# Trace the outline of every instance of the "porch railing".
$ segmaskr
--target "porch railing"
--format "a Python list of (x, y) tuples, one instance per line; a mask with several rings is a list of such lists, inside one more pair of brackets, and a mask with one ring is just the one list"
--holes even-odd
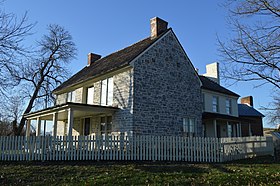
[(48, 136), (44, 137), (40, 136), (34, 136), (26, 137), (22, 136), (4, 137), (0, 136), (0, 161), (36, 161), (87, 160), (128, 160), (141, 161), (145, 160), (152, 161), (176, 161), (199, 162), (221, 162), (268, 154), (273, 155), (273, 143), (272, 138), (268, 137), (211, 138), (193, 137), (154, 136), (127, 136), (122, 135), (118, 136), (112, 136), (100, 137), (88, 136), (70, 137), (62, 136), (56, 137)]

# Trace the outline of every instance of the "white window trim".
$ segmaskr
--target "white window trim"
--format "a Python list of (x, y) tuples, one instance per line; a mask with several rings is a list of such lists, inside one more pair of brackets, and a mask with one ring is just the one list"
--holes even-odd
[[(196, 118), (190, 117), (187, 117), (183, 118), (183, 133), (187, 134), (189, 136), (196, 136), (197, 130), (197, 125)], [(192, 124), (190, 123), (193, 122)]]
[(75, 102), (76, 94), (75, 90), (73, 91), (68, 92), (66, 98), (66, 102)]
[[(86, 97), (87, 95), (86, 99), (86, 103), (89, 104), (94, 104), (94, 96), (95, 90), (94, 86), (90, 86), (92, 87), (87, 87), (87, 88), (86, 91), (87, 89), (86, 95), (87, 93)], [(90, 101), (89, 96), (92, 96), (90, 97), (91, 99)], [(92, 90), (90, 93), (89, 90)]]
[[(226, 98), (226, 104), (225, 102), (226, 106), (226, 113), (228, 114), (232, 114), (232, 100), (230, 98)], [(227, 105), (227, 103), (228, 103), (228, 104)]]
[[(112, 116), (110, 115), (106, 115), (108, 116), (101, 116), (100, 119), (100, 134), (105, 135), (110, 135), (112, 132), (113, 123), (112, 122)], [(109, 132), (108, 129), (108, 123), (109, 125), (108, 118), (111, 117), (111, 123), (110, 121), (111, 126), (111, 130)], [(104, 118), (105, 121), (103, 122), (101, 122), (101, 118)], [(102, 124), (104, 127), (104, 132), (102, 129)]]
[[(113, 88), (114, 84), (113, 81), (113, 77), (108, 78), (103, 80), (101, 80), (100, 97), (100, 105), (104, 105), (105, 106), (109, 105), (112, 106), (113, 102)], [(104, 83), (106, 83), (105, 85), (104, 87)], [(103, 89), (105, 88), (106, 90)]]
[[(213, 96), (212, 99), (212, 110), (213, 112), (217, 112), (218, 114), (219, 110), (219, 97), (217, 96)], [(214, 104), (214, 98), (216, 98), (216, 103)], [(214, 105), (217, 106), (215, 108), (217, 109), (214, 109)]]

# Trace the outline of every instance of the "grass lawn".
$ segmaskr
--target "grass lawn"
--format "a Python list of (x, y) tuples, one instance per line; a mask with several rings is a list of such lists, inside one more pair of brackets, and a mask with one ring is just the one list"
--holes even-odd
[(0, 162), (0, 185), (88, 185), (280, 185), (280, 162), (274, 162), (271, 157), (260, 157), (262, 158), (244, 160), (221, 164), (194, 164), (166, 162), (93, 162), (87, 161), (77, 162)]

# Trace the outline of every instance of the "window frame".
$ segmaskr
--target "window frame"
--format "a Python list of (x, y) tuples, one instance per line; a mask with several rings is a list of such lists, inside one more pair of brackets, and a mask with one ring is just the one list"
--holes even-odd
[(75, 90), (73, 91), (68, 92), (66, 98), (66, 102), (73, 102), (74, 103), (76, 98), (76, 94)]
[(226, 107), (226, 113), (228, 114), (232, 114), (232, 100), (230, 98), (226, 98), (226, 103), (225, 101)]
[(184, 118), (183, 119), (183, 133), (187, 135), (188, 136), (192, 136), (193, 138), (196, 134), (197, 128), (196, 118), (192, 117), (186, 117)]
[(233, 127), (229, 122), (227, 125), (227, 133), (228, 137), (233, 137)]
[[(86, 104), (94, 104), (94, 100), (95, 88), (94, 86), (89, 86), (91, 87), (87, 87), (86, 98)], [(90, 96), (89, 91), (91, 88), (92, 90), (91, 94), (92, 92), (91, 96), (92, 94), (92, 103), (89, 103), (89, 94)]]
[[(212, 99), (212, 111), (215, 112), (219, 112), (219, 97), (217, 96), (213, 96)], [(216, 100), (215, 102), (213, 101)]]
[(113, 91), (114, 93), (113, 89), (114, 89), (113, 77), (112, 77), (105, 79), (101, 80), (100, 97), (100, 105), (107, 106), (112, 106), (113, 102)]
[(103, 135), (110, 135), (112, 132), (112, 126), (113, 128), (112, 120), (112, 116), (101, 116), (100, 119), (100, 134)]

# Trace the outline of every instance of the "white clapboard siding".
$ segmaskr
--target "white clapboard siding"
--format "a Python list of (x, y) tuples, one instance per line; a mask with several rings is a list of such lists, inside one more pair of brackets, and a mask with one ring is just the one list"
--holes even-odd
[(0, 136), (0, 161), (67, 161), (80, 160), (131, 161), (175, 161), (198, 162), (221, 162), (251, 157), (262, 155), (273, 155), (273, 142), (271, 137), (256, 136), (250, 137), (228, 138), (214, 138), (192, 137), (160, 136), (151, 136), (147, 135), (139, 136), (128, 136), (121, 135), (117, 136), (60, 136), (56, 137), (48, 136), (44, 137), (40, 136), (32, 136), (28, 137), (20, 136)]

